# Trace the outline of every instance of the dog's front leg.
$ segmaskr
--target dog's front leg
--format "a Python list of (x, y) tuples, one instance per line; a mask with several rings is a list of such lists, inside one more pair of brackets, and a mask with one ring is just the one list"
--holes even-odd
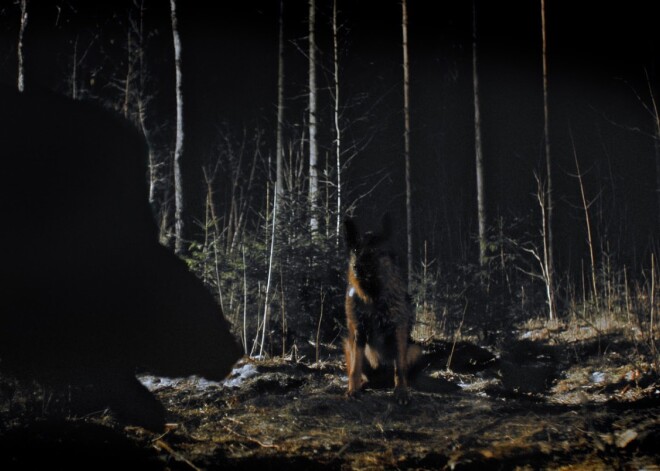
[(395, 388), (394, 393), (396, 401), (402, 405), (408, 404), (410, 400), (410, 393), (408, 387), (408, 330), (406, 325), (397, 327), (395, 334), (396, 346), (395, 369)]

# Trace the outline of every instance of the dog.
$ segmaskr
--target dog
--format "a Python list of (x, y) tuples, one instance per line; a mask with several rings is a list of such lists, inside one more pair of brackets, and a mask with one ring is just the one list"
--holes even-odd
[(410, 401), (409, 382), (410, 370), (421, 358), (421, 348), (409, 340), (414, 318), (410, 297), (393, 255), (383, 248), (391, 235), (392, 225), (388, 215), (383, 218), (381, 232), (377, 234), (368, 232), (361, 236), (354, 221), (348, 218), (344, 222), (346, 241), (349, 254), (348, 280), (345, 301), (345, 306), (348, 335), (344, 342), (344, 347), (348, 379), (348, 397), (356, 397), (369, 379), (364, 373), (367, 367), (376, 370), (394, 364), (394, 395), (397, 402), (403, 406)]

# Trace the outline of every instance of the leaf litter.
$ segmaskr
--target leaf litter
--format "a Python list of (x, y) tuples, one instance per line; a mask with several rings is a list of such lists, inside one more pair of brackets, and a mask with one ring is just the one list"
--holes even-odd
[[(161, 435), (117, 423), (106, 410), (83, 416), (70, 415), (60, 416), (43, 405), (44, 397), (4, 382), (0, 436), (0, 464), (2, 469), (25, 468), (38, 457), (51, 465), (84, 466), (117, 469), (130, 464), (145, 469), (319, 469), (342, 470), (401, 469), (660, 469), (660, 380), (642, 347), (620, 331), (597, 337), (567, 337), (567, 329), (558, 328), (554, 331), (527, 331), (487, 349), (465, 340), (453, 345), (439, 340), (424, 345), (424, 369), (418, 378), (410, 405), (400, 406), (394, 400), (388, 372), (372, 381), (357, 399), (345, 398), (347, 384), (341, 352), (337, 349), (316, 363), (280, 359), (241, 361), (225, 382), (213, 382), (195, 377), (174, 379), (143, 375), (138, 378), (157, 395), (169, 411), (167, 431)], [(446, 362), (452, 354), (450, 370)]]

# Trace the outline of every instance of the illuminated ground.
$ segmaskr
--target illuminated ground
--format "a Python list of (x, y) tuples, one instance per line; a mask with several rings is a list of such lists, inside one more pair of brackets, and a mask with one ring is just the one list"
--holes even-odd
[(346, 379), (339, 358), (315, 364), (282, 360), (240, 364), (232, 380), (223, 385), (192, 379), (170, 381), (149, 377), (142, 378), (170, 410), (168, 431), (160, 437), (136, 427), (123, 427), (103, 412), (84, 418), (61, 420), (46, 414), (29, 421), (16, 412), (40, 409), (35, 399), (14, 400), (11, 409), (4, 400), (0, 464), (28, 465), (41, 458), (52, 465), (122, 467), (129, 463), (148, 469), (395, 469), (574, 469), (654, 469), (660, 462), (660, 380), (646, 359), (645, 344), (616, 329), (605, 335), (588, 326), (578, 328), (534, 329), (522, 330), (500, 351), (489, 351), (463, 341), (454, 347), (451, 372), (445, 368), (452, 344), (440, 342), (427, 346), (426, 367), (419, 388), (436, 392), (416, 392), (408, 407), (395, 404), (390, 388), (370, 390), (354, 401), (345, 398)]

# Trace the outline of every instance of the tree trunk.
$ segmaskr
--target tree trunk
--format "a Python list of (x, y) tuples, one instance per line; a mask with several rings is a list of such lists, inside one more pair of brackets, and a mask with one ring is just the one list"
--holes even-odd
[(481, 134), (481, 123), (477, 66), (477, 35), (476, 12), (476, 0), (473, 0), (473, 19), (472, 28), (473, 32), (472, 53), (472, 61), (474, 105), (475, 150), (476, 166), (477, 194), (478, 218), (479, 240), (479, 262), (482, 269), (486, 266), (487, 245), (486, 232), (487, 223), (486, 219), (485, 196), (485, 186), (484, 167)]
[(656, 187), (657, 217), (656, 221), (657, 229), (656, 233), (660, 233), (660, 114), (653, 86), (654, 80), (656, 77), (654, 70), (650, 78), (647, 72), (647, 81), (649, 89), (649, 94), (651, 99), (652, 111), (654, 122), (654, 150), (656, 178)]
[(660, 233), (660, 122), (656, 117), (656, 126), (655, 143), (654, 147), (655, 151), (656, 175), (656, 188), (657, 210), (657, 221), (658, 233)]
[(184, 149), (183, 107), (184, 107), (182, 91), (182, 77), (181, 58), (182, 50), (178, 27), (178, 21), (176, 11), (176, 0), (170, 0), (172, 28), (175, 58), (176, 84), (176, 107), (177, 111), (176, 134), (176, 142), (173, 166), (174, 174), (175, 206), (175, 251), (178, 255), (184, 253), (184, 247), (183, 234), (184, 228), (183, 213), (184, 209), (183, 186), (181, 171), (181, 160), (183, 155)]
[(263, 359), (265, 341), (265, 337), (267, 329), (269, 313), (269, 294), (272, 277), (272, 271), (274, 256), (274, 251), (276, 231), (277, 205), (278, 205), (277, 198), (277, 192), (275, 192), (273, 205), (272, 222), (272, 231), (269, 256), (267, 280), (264, 304), (264, 310), (263, 325), (260, 350), (259, 357)]
[(24, 60), (23, 45), (23, 40), (28, 21), (27, 0), (21, 0), (21, 14), (20, 25), (17, 48), (18, 62), (17, 87), (19, 92), (23, 92), (25, 88)]
[(144, 99), (145, 91), (147, 70), (144, 61), (144, 1), (142, 0), (139, 5), (139, 10), (138, 43), (138, 76), (139, 89), (137, 94), (138, 116), (139, 123), (148, 148), (149, 191), (149, 202), (155, 214), (156, 212), (156, 187), (158, 179), (157, 165), (154, 148), (149, 130), (146, 124), (146, 100)]
[(77, 82), (78, 78), (77, 79), (78, 56), (78, 45), (79, 37), (77, 33), (74, 41), (73, 48), (72, 68), (71, 73), (71, 96), (73, 100), (77, 100), (78, 96)]
[(570, 126), (569, 131), (576, 169), (576, 174), (579, 184), (585, 219), (585, 224), (587, 232), (587, 240), (589, 251), (591, 266), (591, 278), (593, 295), (593, 299), (597, 312), (599, 309), (599, 300), (597, 284), (596, 266), (593, 240), (589, 210), (591, 203), (587, 201), (586, 194), (578, 161), (577, 152)]
[(126, 76), (124, 86), (124, 101), (122, 107), (122, 111), (124, 118), (129, 119), (131, 87), (130, 87), (133, 74), (133, 53), (131, 33), (131, 25), (130, 12), (129, 14), (129, 25), (127, 29), (127, 63)]
[(283, 25), (283, 0), (280, 0), (278, 50), (278, 84), (277, 107), (276, 166), (276, 192), (278, 197), (274, 201), (281, 201), (284, 192), (283, 147), (283, 128), (284, 106), (284, 48)]
[(313, 235), (318, 232), (318, 171), (317, 124), (316, 120), (317, 108), (316, 69), (315, 51), (316, 53), (315, 36), (315, 0), (309, 0), (309, 168), (309, 193), (310, 215), (310, 228)]
[(339, 122), (339, 61), (337, 15), (337, 0), (333, 0), (333, 14), (332, 18), (333, 38), (334, 87), (334, 115), (335, 137), (336, 168), (337, 180), (336, 224), (336, 244), (339, 245), (342, 216), (342, 182), (341, 175), (342, 171), (341, 158), (341, 132)]
[(408, 35), (407, 30), (408, 24), (406, 0), (402, 0), (402, 28), (403, 50), (403, 62), (404, 124), (404, 150), (405, 172), (406, 194), (406, 223), (407, 245), (407, 287), (410, 291), (413, 270), (412, 253), (412, 213), (411, 190), (410, 151), (410, 120), (409, 97), (409, 71), (408, 48)]
[[(546, 247), (545, 253), (548, 282), (551, 286), (551, 292), (554, 293), (553, 287), (554, 283), (553, 216), (553, 198), (552, 171), (550, 147), (549, 124), (548, 97), (547, 60), (546, 47), (546, 29), (545, 6), (545, 0), (541, 0), (542, 34), (542, 53), (543, 75), (543, 98), (544, 120), (544, 136), (546, 163), (546, 228), (544, 236), (546, 239), (545, 247)], [(554, 299), (550, 299), (550, 319), (553, 320), (555, 316), (554, 307)]]

